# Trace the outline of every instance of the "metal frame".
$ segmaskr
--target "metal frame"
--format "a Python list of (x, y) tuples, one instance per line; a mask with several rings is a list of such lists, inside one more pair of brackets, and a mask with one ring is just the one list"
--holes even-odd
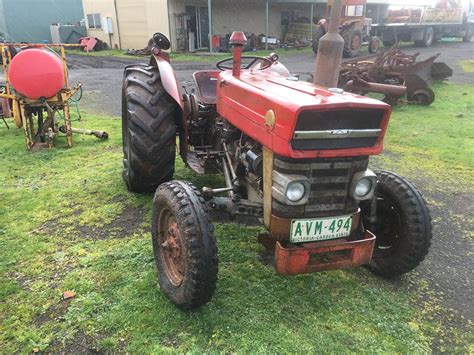
[[(71, 89), (68, 78), (68, 71), (65, 50), (66, 47), (77, 47), (81, 45), (75, 45), (61, 44), (57, 45), (33, 44), (9, 43), (7, 44), (0, 44), (0, 53), (5, 79), (5, 92), (0, 94), (0, 98), (5, 98), (11, 100), (12, 104), (12, 116), (15, 123), (18, 128), (23, 128), (25, 136), (25, 141), (27, 149), (32, 149), (36, 142), (34, 138), (35, 132), (35, 128), (33, 116), (29, 109), (37, 109), (42, 112), (38, 114), (38, 119), (42, 118), (43, 109), (47, 114), (46, 122), (52, 126), (48, 128), (47, 137), (47, 145), (50, 149), (53, 145), (53, 137), (60, 132), (55, 119), (57, 113), (62, 111), (64, 120), (64, 132), (67, 138), (67, 145), (72, 148), (73, 144), (72, 135), (73, 131), (77, 133), (90, 134), (95, 135), (99, 137), (98, 131), (88, 131), (71, 128), (71, 122), (69, 101), (78, 91), (83, 86), (79, 83)], [(17, 47), (40, 48), (49, 47), (55, 47), (60, 49), (60, 57), (63, 65), (65, 77), (65, 86), (54, 96), (45, 100), (38, 100), (25, 97), (12, 89), (9, 79), (9, 64), (13, 58), (9, 49), (10, 46)], [(107, 133), (100, 131), (101, 138), (106, 138)]]

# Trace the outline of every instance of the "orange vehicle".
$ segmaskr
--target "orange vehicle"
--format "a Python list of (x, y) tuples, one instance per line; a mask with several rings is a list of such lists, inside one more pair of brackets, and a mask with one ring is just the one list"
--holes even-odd
[[(379, 47), (379, 38), (370, 35), (371, 29), (371, 19), (365, 18), (367, 0), (344, 0), (339, 25), (340, 33), (344, 40), (344, 49), (343, 53), (344, 57), (354, 57), (358, 55), (362, 46), (363, 42), (368, 42), (369, 53), (376, 53)], [(315, 54), (318, 51), (319, 39), (327, 33), (329, 24), (329, 18), (334, 0), (328, 0), (326, 11), (326, 18), (322, 19), (318, 22), (318, 27), (313, 32), (312, 47)]]

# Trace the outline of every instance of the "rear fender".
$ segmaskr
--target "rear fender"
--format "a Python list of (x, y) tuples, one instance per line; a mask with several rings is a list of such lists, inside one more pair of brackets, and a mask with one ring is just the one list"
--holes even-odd
[(179, 106), (179, 114), (176, 115), (176, 124), (179, 132), (180, 148), (180, 155), (185, 163), (188, 149), (188, 133), (187, 121), (182, 99), (182, 96), (180, 92), (178, 82), (174, 71), (169, 61), (168, 53), (159, 51), (157, 54), (153, 54), (150, 63), (152, 65), (156, 64), (159, 71), (162, 84), (165, 90), (170, 96)]
[(318, 21), (318, 25), (323, 28), (325, 33), (327, 33), (329, 25), (329, 21), (326, 19), (321, 19)]
[(166, 91), (180, 107), (182, 111), (183, 107), (182, 99), (179, 88), (175, 73), (171, 65), (167, 59), (160, 53), (152, 56), (151, 61), (153, 66), (153, 59), (156, 64), (159, 70), (162, 83), (163, 86)]

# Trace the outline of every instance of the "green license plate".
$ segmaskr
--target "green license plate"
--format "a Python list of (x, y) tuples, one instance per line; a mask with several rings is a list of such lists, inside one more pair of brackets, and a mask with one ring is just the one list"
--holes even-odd
[(352, 215), (345, 215), (347, 216), (329, 217), (316, 219), (292, 220), (291, 229), (290, 242), (295, 243), (307, 242), (325, 240), (340, 238), (345, 237), (350, 235), (352, 223)]

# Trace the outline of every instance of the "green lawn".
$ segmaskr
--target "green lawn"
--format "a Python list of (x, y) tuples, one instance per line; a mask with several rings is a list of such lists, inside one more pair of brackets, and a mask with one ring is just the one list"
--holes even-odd
[[(149, 232), (151, 195), (139, 195), (128, 193), (121, 179), (121, 125), (117, 118), (99, 117), (89, 113), (79, 126), (108, 130), (111, 138), (103, 143), (91, 137), (75, 136), (75, 147), (67, 150), (64, 138), (58, 139), (57, 148), (33, 153), (25, 151), (22, 130), (8, 130), (0, 123), (0, 352), (64, 351), (71, 352), (90, 350), (143, 353), (176, 350), (182, 352), (392, 352), (408, 353), (429, 352), (434, 341), (440, 350), (473, 352), (473, 336), (464, 323), (456, 318), (448, 326), (441, 320), (454, 318), (452, 311), (442, 309), (441, 299), (426, 299), (425, 284), (415, 284), (413, 275), (404, 276), (401, 281), (392, 283), (375, 277), (363, 268), (291, 277), (278, 276), (272, 268), (261, 263), (256, 256), (263, 250), (254, 240), (259, 228), (216, 223), (220, 262), (217, 290), (211, 303), (194, 312), (184, 312), (177, 309), (166, 299), (157, 284)], [(437, 187), (454, 171), (462, 177), (461, 183), (472, 188), (473, 113), (474, 87), (443, 84), (436, 86), (437, 100), (431, 107), (406, 106), (395, 109), (387, 140), (388, 152), (405, 158), (397, 163), (387, 154), (376, 160), (377, 164), (398, 165), (404, 173), (427, 175)], [(176, 179), (189, 179), (201, 187), (217, 177), (196, 178), (177, 161)], [(70, 301), (61, 301), (61, 293), (73, 289), (78, 295)], [(412, 291), (406, 292), (407, 284)]]
[(465, 60), (460, 62), (460, 64), (462, 68), (465, 72), (472, 73), (474, 73), (474, 60), (470, 59), (472, 60)]

